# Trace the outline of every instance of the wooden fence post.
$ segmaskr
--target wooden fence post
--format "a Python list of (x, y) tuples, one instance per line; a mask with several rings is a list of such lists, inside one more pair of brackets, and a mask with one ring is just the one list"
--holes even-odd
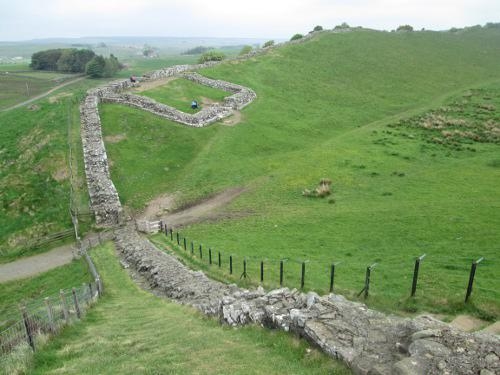
[(73, 300), (77, 317), (79, 320), (81, 317), (81, 313), (79, 304), (78, 299), (76, 294), (76, 290), (73, 286), (72, 290)]
[(260, 282), (263, 283), (264, 281), (264, 261), (261, 261), (260, 264)]
[(301, 271), (301, 289), (304, 289), (305, 277), (305, 262), (302, 262)]
[(70, 323), (69, 318), (69, 314), (66, 302), (66, 299), (64, 291), (61, 288), (60, 292), (60, 296), (61, 306), (66, 324), (68, 324)]
[(49, 330), (52, 332), (50, 333), (55, 333), (56, 330), (53, 317), (53, 312), (52, 307), (50, 303), (49, 297), (45, 297), (47, 298), (44, 298), (44, 304), (45, 302), (46, 309), (49, 325)]
[(280, 260), (280, 287), (284, 286), (283, 285), (283, 260)]
[(27, 337), (28, 344), (29, 344), (33, 351), (35, 351), (35, 346), (33, 334), (27, 311), (25, 306), (21, 307), (21, 311), (25, 328)]
[(330, 285), (329, 290), (331, 294), (333, 292), (334, 284), (335, 268), (335, 264), (332, 263), (331, 265), (330, 276)]
[(473, 284), (476, 270), (477, 266), (484, 258), (482, 257), (477, 260), (478, 261), (473, 261), (472, 264), (469, 278), (467, 290), (466, 292), (465, 303), (467, 303), (470, 296), (472, 292)]
[(417, 258), (416, 258), (415, 262), (413, 278), (412, 284), (411, 297), (414, 297), (416, 292), (417, 287), (418, 275), (419, 271), (420, 263), (424, 258), (426, 255), (427, 254), (423, 254), (423, 255)]

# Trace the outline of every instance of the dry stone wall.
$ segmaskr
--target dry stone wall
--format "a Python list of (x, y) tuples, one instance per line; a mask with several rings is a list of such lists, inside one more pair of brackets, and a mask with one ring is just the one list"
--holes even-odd
[(202, 272), (189, 270), (174, 257), (159, 250), (151, 243), (137, 234), (134, 230), (124, 228), (116, 231), (116, 244), (124, 262), (142, 275), (156, 292), (180, 302), (194, 307), (206, 314), (217, 317), (224, 323), (235, 326), (253, 323), (294, 332), (320, 347), (324, 352), (347, 363), (355, 374), (373, 375), (394, 374), (408, 375), (437, 374), (473, 374), (488, 375), (500, 373), (500, 339), (494, 335), (463, 333), (446, 324), (426, 316), (409, 319), (388, 315), (369, 309), (363, 304), (349, 301), (339, 295), (332, 294), (321, 297), (311, 292), (306, 294), (285, 288), (265, 292), (261, 287), (255, 290), (243, 290), (234, 285), (226, 285), (209, 279)]
[(216, 104), (208, 106), (195, 114), (191, 115), (164, 104), (159, 103), (152, 99), (123, 92), (133, 86), (129, 80), (118, 80), (97, 88), (88, 91), (86, 97), (80, 106), (81, 124), (81, 132), (84, 154), (85, 168), (91, 206), (96, 218), (96, 223), (100, 226), (114, 226), (124, 222), (124, 213), (115, 187), (110, 177), (106, 151), (102, 137), (101, 123), (98, 108), (99, 103), (104, 102), (117, 103), (141, 109), (182, 124), (195, 127), (203, 127), (229, 116), (236, 110), (243, 108), (256, 98), (256, 93), (246, 87), (219, 80), (213, 80), (194, 73), (185, 73), (189, 71), (209, 67), (218, 63), (215, 62), (193, 65), (179, 65), (155, 71), (145, 75), (142, 81), (148, 81), (182, 75), (186, 78), (198, 83), (223, 90), (233, 94), (225, 98), (222, 104)]

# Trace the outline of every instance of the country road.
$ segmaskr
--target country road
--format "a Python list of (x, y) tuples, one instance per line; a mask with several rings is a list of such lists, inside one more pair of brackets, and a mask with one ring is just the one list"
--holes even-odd
[(26, 101), (22, 102), (10, 107), (0, 110), (2, 112), (3, 112), (18, 108), (26, 105), (43, 98), (51, 94), (57, 90), (61, 88), (69, 85), (83, 80), (87, 77), (83, 76), (63, 83), (54, 87), (53, 88), (46, 92), (36, 96)]

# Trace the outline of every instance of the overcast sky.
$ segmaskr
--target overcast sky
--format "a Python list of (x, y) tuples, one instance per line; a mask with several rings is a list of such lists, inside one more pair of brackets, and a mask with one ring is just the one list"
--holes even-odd
[(244, 1), (230, 0), (20, 0), (0, 0), (1, 17), (0, 26), (0, 41), (55, 37), (108, 36), (155, 36), (288, 38), (297, 32), (306, 33), (316, 25), (321, 25), (325, 28), (331, 28), (345, 21), (352, 26), (360, 26), (388, 30), (393, 29), (402, 24), (409, 24), (419, 29), (441, 30), (491, 22), (500, 22), (500, 0), (308, 0), (248, 0)]

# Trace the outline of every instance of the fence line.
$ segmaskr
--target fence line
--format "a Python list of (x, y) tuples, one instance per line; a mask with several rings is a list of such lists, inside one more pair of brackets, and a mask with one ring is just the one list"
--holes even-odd
[[(276, 276), (276, 267), (279, 262), (279, 285), (283, 285), (284, 279), (287, 274), (286, 270), (291, 268), (298, 274), (290, 277), (294, 280), (300, 280), (300, 289), (304, 289), (308, 275), (314, 267), (317, 275), (319, 265), (321, 269), (319, 273), (328, 278), (329, 284), (325, 280), (325, 286), (329, 285), (330, 293), (334, 290), (335, 282), (335, 273), (337, 266), (344, 262), (316, 259), (312, 260), (287, 258), (276, 259), (247, 256), (225, 252), (226, 263), (223, 268), (232, 276), (238, 276), (242, 269), (240, 279), (251, 279), (248, 272), (249, 266), (257, 275), (254, 280), (260, 280), (260, 284), (264, 283), (266, 273)], [(460, 257), (461, 261), (457, 265), (456, 258), (454, 263), (442, 263), (439, 258), (435, 261), (431, 257), (425, 254), (412, 258), (415, 263), (412, 277), (409, 277), (408, 288), (408, 297), (415, 297), (417, 289), (422, 289), (428, 286), (428, 280), (424, 279), (419, 281), (420, 262), (424, 264), (424, 268), (429, 269), (426, 265), (428, 263), (463, 273), (464, 285), (447, 285), (454, 289), (463, 291), (466, 304), (473, 290), (490, 292), (490, 290), (474, 284), (476, 268), (479, 262), (483, 261), (490, 265), (495, 263), (496, 258), (480, 259), (475, 260), (471, 257)], [(168, 240), (191, 256), (199, 258), (199, 261), (222, 268), (221, 259), (222, 253), (200, 243), (195, 246), (194, 241), (189, 241), (177, 231), (174, 236), (174, 230), (162, 221), (150, 222), (146, 221), (136, 222), (136, 228), (146, 233), (152, 233), (159, 232), (164, 233)], [(356, 268), (365, 269), (364, 283), (361, 283), (361, 273), (360, 277), (360, 286), (364, 287), (358, 295), (364, 294), (365, 299), (369, 296), (370, 284), (372, 273), (377, 274), (376, 265), (398, 264), (400, 267), (401, 261), (397, 259), (375, 259), (375, 263), (371, 264), (356, 263)], [(273, 264), (273, 269), (264, 266)], [(408, 274), (412, 273), (409, 268)], [(470, 261), (465, 264), (465, 260)], [(467, 275), (469, 281), (467, 285)]]
[(86, 251), (86, 247), (82, 246), (80, 250), (88, 265), (94, 281), (69, 289), (62, 289), (57, 293), (48, 296), (43, 299), (39, 299), (19, 307), (19, 319), (0, 332), (0, 365), (7, 361), (10, 354), (23, 346), (29, 346), (33, 352), (37, 349), (37, 338), (43, 335), (53, 335), (58, 333), (62, 327), (82, 318), (86, 312), (102, 295), (104, 291), (101, 278), (92, 260)]

